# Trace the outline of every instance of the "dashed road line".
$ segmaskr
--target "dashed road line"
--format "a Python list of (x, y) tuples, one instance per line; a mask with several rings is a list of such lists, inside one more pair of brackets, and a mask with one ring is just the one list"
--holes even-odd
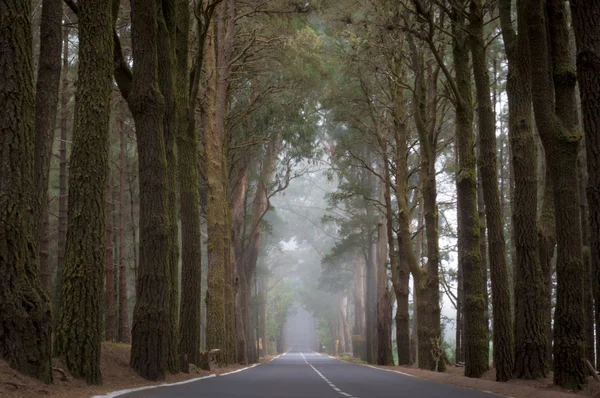
[(349, 398), (357, 398), (357, 397), (347, 393), (343, 391), (336, 386), (330, 381), (318, 370), (311, 364), (309, 363), (301, 351), (301, 353), (300, 353), (304, 360), (306, 364), (310, 366), (331, 388), (340, 394), (345, 396)]

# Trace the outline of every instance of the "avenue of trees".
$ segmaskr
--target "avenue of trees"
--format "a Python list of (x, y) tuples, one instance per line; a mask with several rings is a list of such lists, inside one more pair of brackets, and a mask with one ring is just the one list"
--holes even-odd
[[(218, 349), (219, 365), (258, 363), (260, 357), (287, 349), (283, 325), (296, 304), (313, 314), (320, 347), (336, 354), (352, 353), (370, 364), (411, 365), (442, 373), (451, 362), (463, 366), (465, 376), (479, 378), (493, 367), (496, 380), (552, 378), (558, 387), (581, 391), (593, 366), (600, 365), (600, 37), (600, 2), (581, 0), (349, 0), (345, 1), (229, 0), (0, 0), (0, 307), (0, 358), (22, 373), (52, 383), (52, 357), (59, 357), (72, 376), (93, 384), (101, 384), (100, 360), (103, 340), (131, 344), (130, 367), (147, 380), (162, 380), (167, 373), (188, 372), (207, 350)], [(444, 336), (451, 325), (456, 336)]]

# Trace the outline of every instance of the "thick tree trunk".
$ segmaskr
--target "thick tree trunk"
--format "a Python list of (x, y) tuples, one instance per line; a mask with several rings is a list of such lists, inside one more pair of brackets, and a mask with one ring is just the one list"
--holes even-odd
[[(532, 124), (531, 93), (528, 52), (529, 42), (525, 29), (517, 36), (512, 24), (511, 1), (501, 0), (498, 4), (502, 31), (508, 60), (507, 92), (509, 107), (509, 135), (511, 151), (511, 166), (514, 170), (514, 198), (511, 202), (513, 235), (516, 257), (514, 261), (515, 299), (515, 364), (513, 374), (516, 378), (532, 379), (545, 377), (548, 370), (546, 358), (547, 342), (545, 334), (546, 330), (543, 300), (546, 294), (542, 271), (538, 254), (537, 221), (537, 156)], [(524, 27), (523, 0), (518, 0), (519, 26)], [(526, 299), (530, 293), (536, 300)]]
[(583, 257), (584, 273), (583, 277), (584, 283), (584, 288), (583, 292), (584, 298), (585, 340), (585, 356), (595, 368), (595, 348), (594, 325), (593, 281), (593, 276), (591, 268), (590, 247), (590, 239), (589, 216), (587, 200), (585, 189), (587, 182), (585, 154), (585, 145), (580, 152), (577, 163), (579, 174), (579, 195), (580, 219), (582, 231)]
[(67, 142), (68, 136), (68, 116), (69, 118), (68, 105), (70, 100), (69, 65), (68, 54), (69, 56), (69, 29), (65, 29), (63, 40), (63, 49), (62, 84), (60, 125), (59, 164), (59, 197), (58, 230), (56, 277), (54, 285), (53, 304), (54, 324), (56, 324), (58, 317), (56, 316), (59, 312), (65, 251), (67, 228), (67, 205), (68, 195), (67, 190), (68, 168)]
[[(576, 77), (570, 62), (568, 32), (564, 4), (559, 0), (550, 0), (547, 5), (542, 0), (533, 0), (528, 3), (527, 16), (531, 66), (533, 102), (536, 121), (545, 150), (549, 157), (548, 167), (552, 178), (556, 221), (557, 249), (557, 296), (554, 326), (554, 383), (561, 387), (576, 390), (582, 389), (585, 380), (584, 353), (584, 342), (585, 338), (583, 304), (583, 267), (581, 233), (580, 219), (578, 203), (578, 177), (576, 164), (580, 135), (576, 127), (575, 90)], [(555, 104), (547, 99), (555, 97)], [(552, 75), (554, 82), (549, 79)]]
[(158, 34), (157, 38), (158, 60), (158, 78), (160, 90), (165, 102), (165, 113), (163, 119), (163, 133), (167, 164), (167, 194), (166, 198), (168, 217), (168, 263), (169, 275), (168, 304), (169, 308), (168, 312), (169, 324), (167, 342), (167, 367), (171, 373), (177, 373), (179, 369), (178, 347), (179, 343), (178, 332), (179, 295), (178, 276), (179, 249), (178, 244), (177, 201), (177, 159), (175, 149), (175, 140), (177, 125), (177, 97), (182, 92), (175, 92), (175, 83), (178, 76), (176, 66), (175, 50), (176, 44), (176, 0), (164, 0), (158, 3)]
[(488, 345), (485, 326), (482, 269), (481, 257), (479, 243), (479, 223), (477, 211), (477, 195), (475, 161), (473, 141), (473, 114), (471, 106), (472, 100), (468, 44), (468, 35), (464, 31), (464, 17), (459, 11), (455, 11), (453, 18), (453, 54), (456, 76), (455, 80), (457, 93), (460, 97), (456, 99), (456, 131), (458, 155), (457, 187), (458, 203), (458, 209), (461, 225), (458, 239), (462, 241), (459, 256), (461, 257), (464, 294), (464, 336), (465, 358), (465, 376), (472, 377), (481, 377), (489, 368), (487, 350)]
[(0, 304), (0, 358), (6, 360), (14, 369), (48, 383), (52, 381), (51, 348), (51, 316), (49, 303), (40, 279), (38, 259), (35, 250), (34, 216), (31, 210), (35, 205), (34, 160), (35, 118), (32, 55), (31, 1), (27, 0), (7, 0), (2, 3), (2, 17), (0, 21), (0, 73), (0, 103), (4, 104), (0, 119), (0, 218)]
[[(113, 203), (112, 202), (112, 187), (110, 170), (110, 166), (108, 166), (106, 189), (106, 222), (105, 229), (106, 253), (105, 262), (106, 266), (105, 271), (105, 288), (106, 298), (105, 327), (105, 341), (114, 341), (117, 333), (116, 327), (114, 293), (114, 274), (113, 251), (113, 235), (112, 212)], [(111, 155), (109, 150), (108, 156)]]
[[(577, 74), (583, 114), (585, 138), (586, 142), (588, 181), (586, 190), (589, 209), (590, 235), (590, 249), (591, 267), (594, 274), (594, 285), (596, 331), (600, 330), (600, 192), (598, 188), (600, 184), (600, 138), (598, 131), (600, 124), (600, 76), (598, 72), (600, 65), (600, 4), (596, 2), (590, 2), (579, 0), (571, 0), (572, 21), (575, 34), (577, 49)], [(596, 348), (597, 366), (600, 366), (600, 333), (596, 333)]]
[[(504, 230), (498, 185), (495, 127), (494, 114), (491, 101), (491, 92), (483, 32), (483, 7), (482, 0), (471, 0), (470, 7), (470, 17), (471, 49), (478, 105), (479, 145), (480, 152), (478, 160), (484, 199), (487, 224), (489, 257), (492, 288), (493, 327), (493, 358), (497, 381), (508, 381), (512, 376), (514, 361), (514, 339), (511, 314), (510, 289), (506, 260), (506, 246), (504, 236)], [(481, 266), (486, 267), (485, 262)]]
[(42, 283), (47, 293), (50, 294), (51, 290), (52, 277), (49, 262), (48, 211), (48, 184), (55, 125), (59, 96), (61, 68), (62, 28), (62, 0), (43, 0), (40, 25), (40, 49), (36, 88), (35, 109), (35, 130), (34, 171), (36, 203), (34, 207), (35, 229), (39, 258)]
[(129, 343), (131, 339), (129, 327), (128, 303), (127, 290), (127, 271), (125, 259), (125, 228), (126, 224), (125, 217), (125, 172), (126, 164), (125, 160), (126, 156), (125, 145), (126, 147), (125, 136), (125, 124), (126, 110), (124, 105), (118, 115), (117, 123), (120, 136), (119, 171), (119, 226), (118, 230), (119, 236), (119, 258), (118, 313), (118, 330), (117, 341), (125, 343)]
[(163, 131), (163, 121), (165, 110), (164, 100), (158, 88), (157, 7), (153, 0), (132, 0), (132, 38), (134, 63), (132, 92), (128, 95), (128, 102), (135, 121), (138, 147), (138, 157), (140, 200), (139, 220), (140, 226), (139, 258), (136, 276), (136, 303), (133, 316), (131, 358), (130, 363), (132, 368), (143, 377), (152, 380), (164, 379), (167, 368), (167, 354), (170, 323), (169, 289), (171, 285), (168, 211), (167, 164)]
[(106, 251), (106, 189), (108, 170), (108, 148), (113, 59), (111, 4), (109, 0), (86, 0), (79, 2), (79, 60), (72, 156), (70, 162), (68, 218), (68, 230), (59, 317), (55, 340), (56, 352), (74, 377), (84, 379), (89, 384), (101, 384), (100, 361), (102, 322), (103, 284)]

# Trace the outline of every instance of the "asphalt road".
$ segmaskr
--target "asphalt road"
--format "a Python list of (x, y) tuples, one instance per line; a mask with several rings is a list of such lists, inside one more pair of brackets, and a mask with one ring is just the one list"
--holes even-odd
[(289, 352), (270, 362), (233, 374), (208, 378), (190, 383), (131, 392), (117, 397), (138, 398), (265, 398), (341, 398), (345, 397), (364, 398), (489, 398), (499, 397), (488, 393), (418, 379), (410, 376), (368, 367), (363, 365), (345, 363), (307, 350), (293, 348)]

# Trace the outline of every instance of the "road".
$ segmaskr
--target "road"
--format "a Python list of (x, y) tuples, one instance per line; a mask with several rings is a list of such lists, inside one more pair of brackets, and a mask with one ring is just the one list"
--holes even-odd
[(492, 394), (418, 379), (410, 376), (356, 364), (349, 364), (299, 348), (293, 348), (289, 352), (270, 362), (233, 374), (208, 378), (190, 383), (132, 392), (117, 396), (127, 398), (275, 398), (400, 398), (488, 398), (499, 397)]

